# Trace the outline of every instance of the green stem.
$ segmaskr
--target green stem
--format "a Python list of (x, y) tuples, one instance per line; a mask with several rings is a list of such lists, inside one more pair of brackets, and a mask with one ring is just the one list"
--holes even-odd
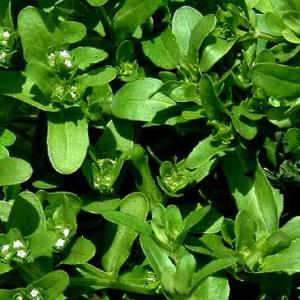
[(156, 293), (154, 289), (145, 285), (140, 284), (136, 284), (133, 279), (132, 282), (126, 282), (126, 283), (113, 280), (102, 280), (104, 279), (89, 277), (91, 278), (71, 278), (70, 281), (70, 288), (75, 287), (79, 287), (92, 286), (96, 288), (97, 290), (109, 288), (114, 289), (121, 290), (121, 291), (137, 293), (147, 295), (151, 295), (156, 294)]
[(149, 200), (151, 209), (152, 209), (160, 203), (163, 203), (164, 197), (160, 190), (153, 179), (149, 165), (148, 160), (148, 156), (145, 150), (139, 145), (135, 145), (132, 151), (131, 157), (131, 161), (133, 169), (134, 176), (139, 190), (147, 196)]
[(105, 32), (105, 36), (108, 38), (110, 38), (114, 35), (113, 34), (111, 27), (111, 23), (109, 18), (106, 12), (106, 11), (103, 6), (99, 6), (101, 7), (97, 7), (96, 9), (101, 21)]

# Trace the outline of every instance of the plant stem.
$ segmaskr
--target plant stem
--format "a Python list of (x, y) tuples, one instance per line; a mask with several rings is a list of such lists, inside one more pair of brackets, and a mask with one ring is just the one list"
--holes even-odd
[(106, 12), (106, 11), (103, 6), (101, 6), (96, 8), (104, 29), (106, 38), (112, 38), (113, 34), (112, 30), (111, 29), (111, 23), (109, 18)]

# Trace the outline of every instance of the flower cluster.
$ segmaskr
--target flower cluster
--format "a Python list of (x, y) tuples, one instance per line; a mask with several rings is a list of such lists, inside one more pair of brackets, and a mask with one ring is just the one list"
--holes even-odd
[(9, 63), (10, 58), (13, 52), (12, 49), (13, 44), (12, 39), (12, 34), (9, 30), (1, 28), (0, 29), (0, 66), (7, 67), (7, 66)]
[(59, 234), (59, 238), (56, 241), (54, 247), (57, 250), (61, 250), (65, 247), (66, 243), (70, 237), (70, 232), (71, 232), (69, 228), (64, 226), (57, 226), (55, 227)]
[(127, 82), (129, 82), (135, 80), (139, 77), (139, 66), (137, 62), (137, 61), (130, 62), (126, 61), (125, 62), (121, 61), (119, 65), (118, 72), (119, 77), (122, 81)]
[(49, 53), (47, 58), (48, 60), (48, 64), (55, 72), (60, 74), (63, 73), (67, 73), (73, 69), (74, 65), (71, 54), (69, 51), (64, 49), (65, 50), (55, 51)]
[(37, 288), (30, 288), (28, 289), (27, 289), (14, 295), (13, 299), (16, 300), (43, 300), (42, 293), (41, 289)]
[(116, 166), (117, 162), (111, 159), (105, 158), (103, 159), (99, 159), (98, 158), (97, 163), (94, 163), (92, 168), (93, 178), (93, 184), (94, 188), (104, 193), (107, 193), (112, 192), (112, 187), (115, 180), (114, 173), (113, 171)]
[(56, 85), (54, 88), (54, 90), (52, 96), (52, 102), (68, 103), (72, 104), (78, 100), (79, 98), (78, 88), (76, 83), (72, 84), (62, 81), (61, 83)]
[(5, 262), (9, 262), (12, 260), (22, 260), (22, 261), (26, 259), (28, 255), (28, 247), (25, 242), (25, 241), (21, 239), (16, 239), (18, 240), (15, 240), (11, 243), (5, 243), (0, 246), (0, 259), (4, 260)]

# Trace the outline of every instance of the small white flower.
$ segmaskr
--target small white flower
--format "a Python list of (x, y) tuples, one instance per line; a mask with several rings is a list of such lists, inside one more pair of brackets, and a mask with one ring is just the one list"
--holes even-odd
[(0, 249), (2, 254), (3, 254), (9, 250), (10, 249), (10, 245), (8, 244), (4, 244), (3, 247), (2, 245)]
[(33, 288), (30, 292), (30, 295), (34, 298), (41, 296), (40, 295), (40, 291), (37, 289)]
[(59, 50), (59, 55), (64, 58), (70, 58), (70, 54), (69, 51), (65, 50), (61, 50), (60, 52)]
[(5, 31), (2, 33), (2, 37), (6, 39), (8, 39), (10, 37), (10, 33), (7, 31)]
[(19, 300), (24, 300), (23, 296), (21, 295), (19, 295), (14, 299)]
[(16, 254), (18, 257), (23, 259), (27, 256), (27, 252), (23, 250), (18, 250)]
[(24, 242), (20, 240), (17, 240), (13, 242), (13, 248), (16, 249), (20, 248), (24, 248)]
[(77, 95), (75, 94), (77, 93), (71, 92), (70, 94), (73, 99), (75, 99)]
[(55, 246), (55, 247), (59, 248), (63, 248), (65, 244), (66, 241), (64, 239), (60, 238), (56, 241)]
[(72, 61), (68, 59), (67, 58), (64, 62), (64, 64), (67, 68), (71, 68), (73, 65)]
[[(66, 237), (67, 238), (68, 237), (70, 233), (70, 229), (68, 228), (64, 228), (62, 231), (62, 232), (65, 238)], [(71, 94), (71, 96), (74, 98), (72, 95), (72, 91)], [(75, 95), (76, 97), (76, 94)]]
[(72, 86), (71, 86), (69, 91), (72, 98), (75, 99), (76, 99), (77, 95), (77, 87), (78, 86), (74, 85)]

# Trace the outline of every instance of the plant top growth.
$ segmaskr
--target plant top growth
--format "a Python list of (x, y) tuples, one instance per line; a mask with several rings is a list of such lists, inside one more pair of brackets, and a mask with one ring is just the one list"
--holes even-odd
[(248, 299), (273, 300), (297, 299), (300, 294), (300, 211), (298, 203), (300, 178), (300, 0), (27, 0), (0, 0), (0, 300), (122, 299), (210, 300), (240, 299), (246, 292)]

